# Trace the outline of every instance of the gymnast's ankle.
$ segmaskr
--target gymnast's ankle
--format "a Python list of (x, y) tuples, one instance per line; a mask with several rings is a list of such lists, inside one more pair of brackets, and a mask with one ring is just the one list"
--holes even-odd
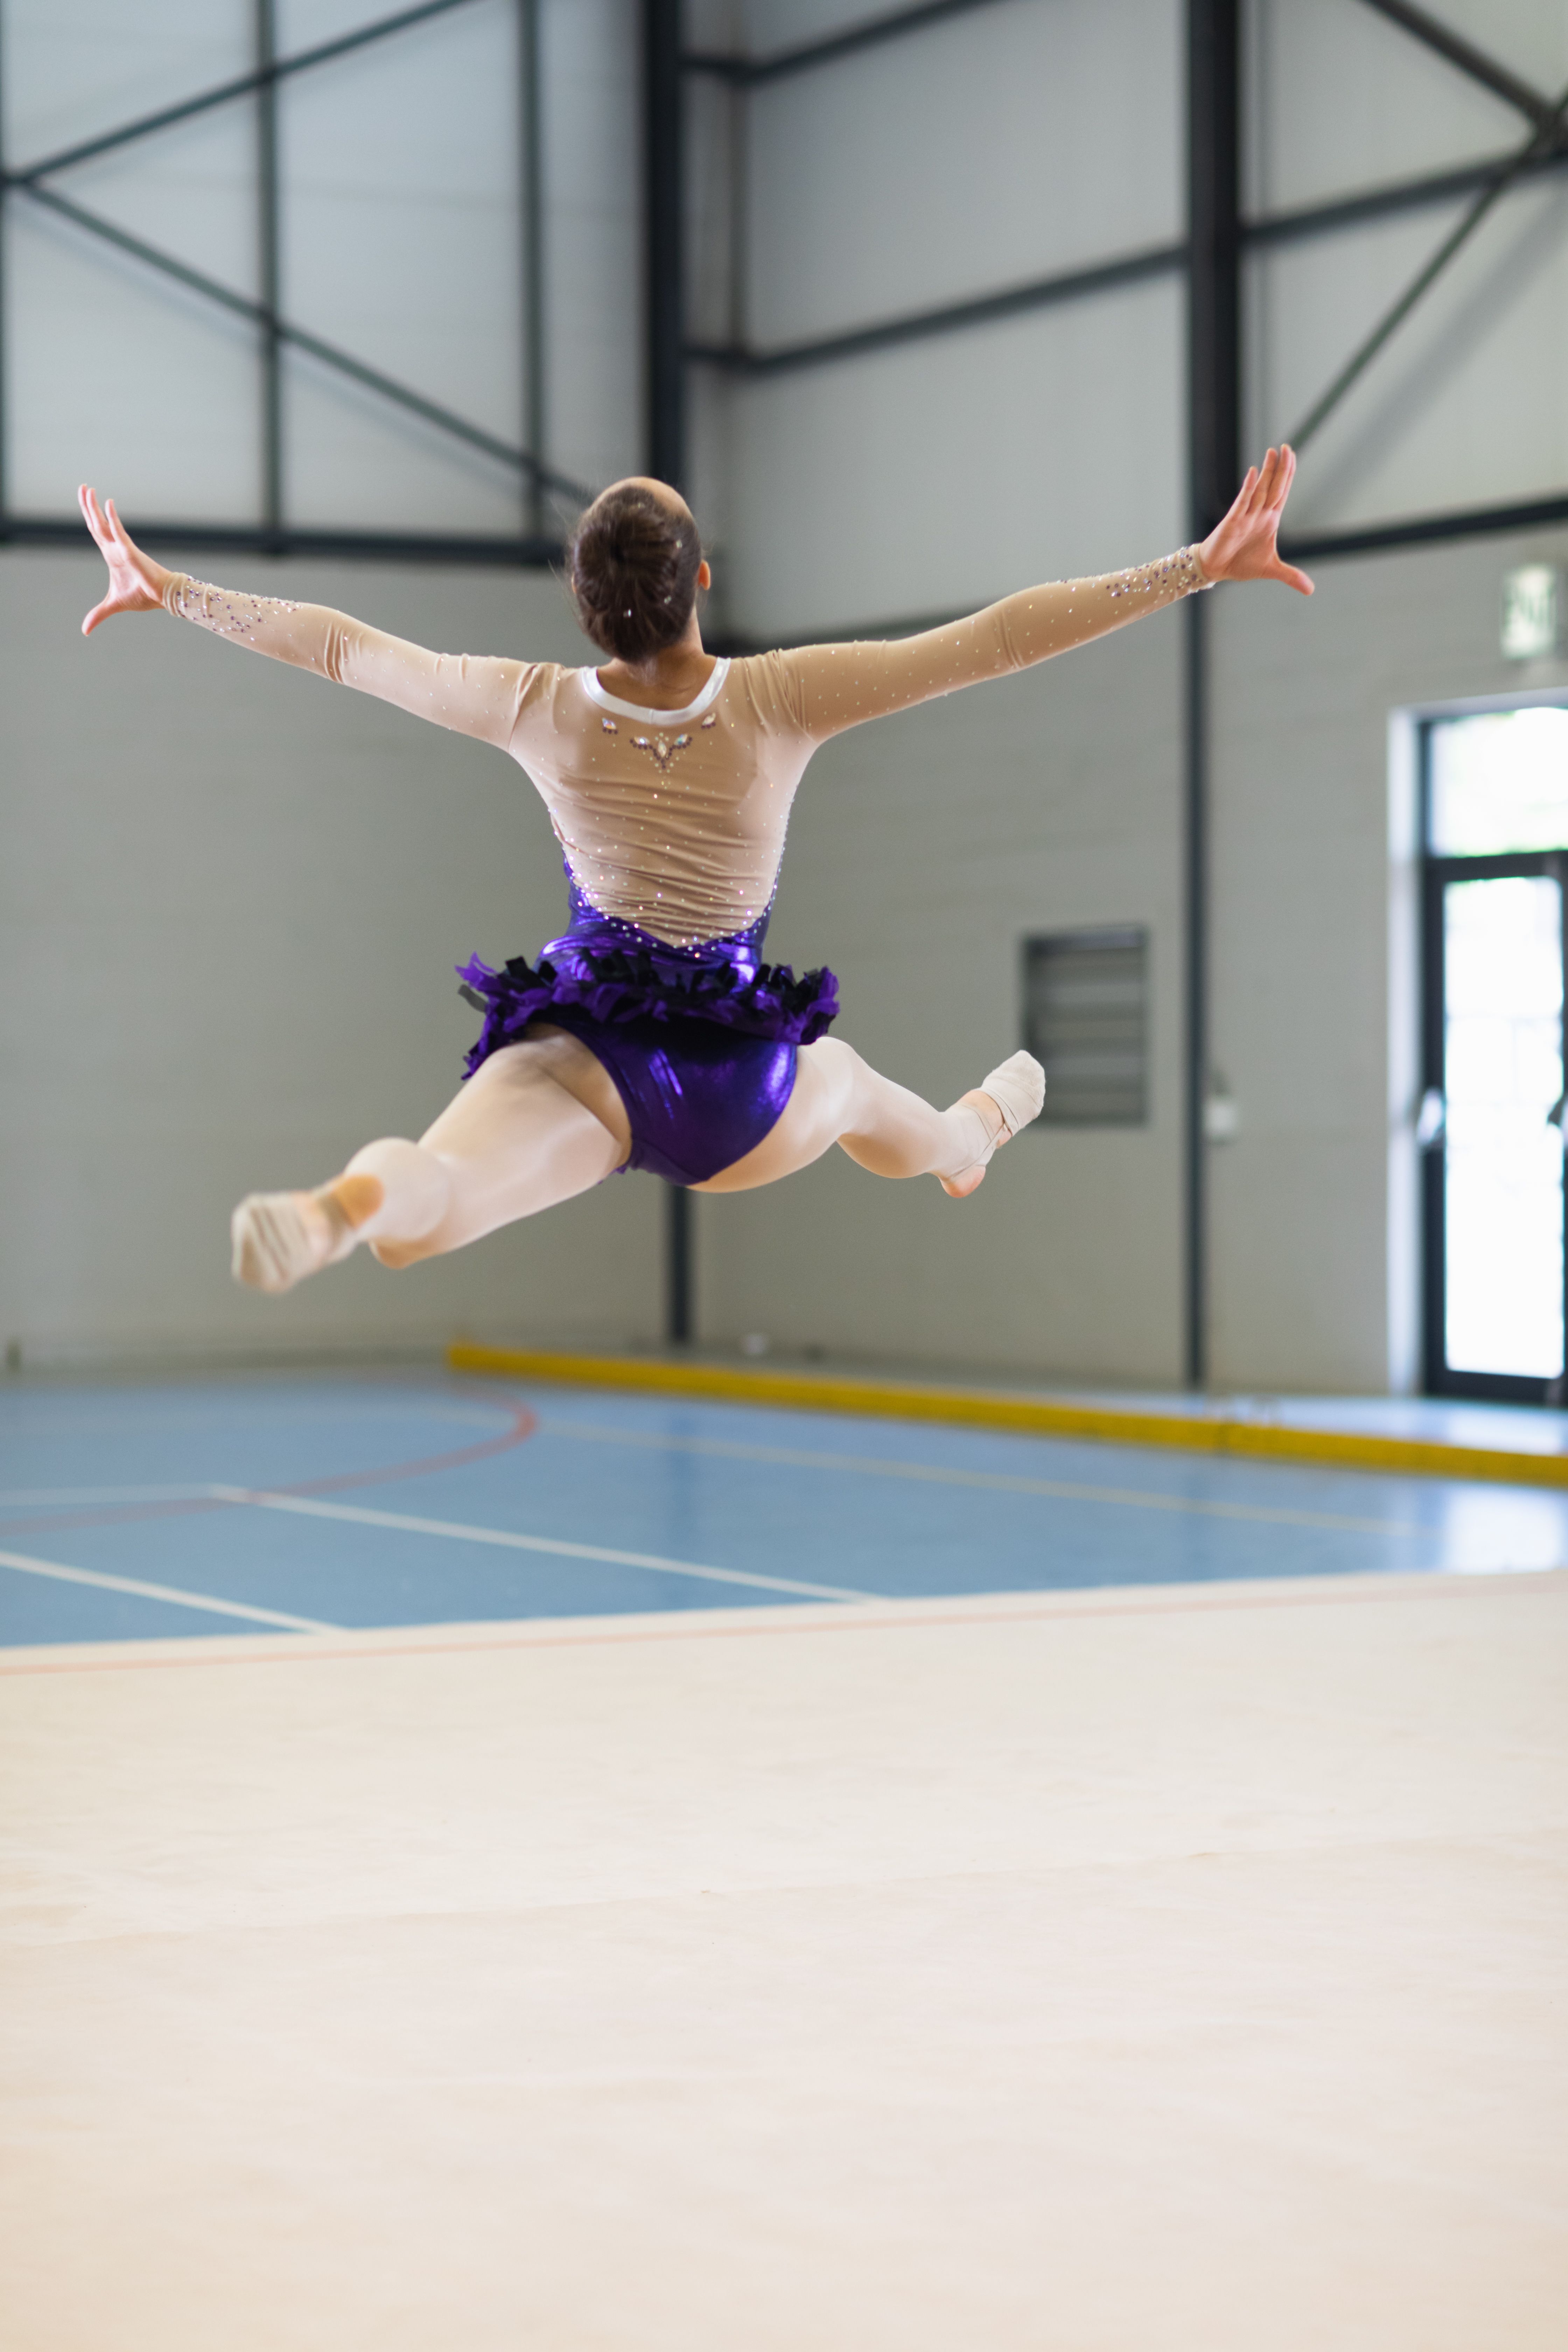
[(384, 1206), (384, 1186), (380, 1177), (371, 1172), (350, 1171), (321, 1189), (315, 1196), (334, 1220), (340, 1216), (345, 1228), (356, 1233)]
[(949, 1117), (965, 1113), (968, 1134), (957, 1167), (935, 1171), (943, 1190), (951, 1198), (965, 1198), (983, 1182), (990, 1158), (1009, 1133), (1002, 1109), (992, 1097), (980, 1089), (968, 1090), (950, 1110)]
[(237, 1207), (231, 1224), (234, 1278), (241, 1284), (274, 1296), (284, 1294), (304, 1279), (351, 1255), (362, 1227), (382, 1204), (384, 1189), (379, 1177), (351, 1172), (313, 1192), (249, 1195)]
[(984, 1146), (966, 1165), (938, 1179), (951, 1197), (963, 1198), (979, 1187), (994, 1151), (1040, 1114), (1046, 1091), (1046, 1075), (1037, 1058), (1020, 1050), (988, 1074), (982, 1089), (969, 1091), (954, 1108), (970, 1107), (983, 1118), (986, 1130)]

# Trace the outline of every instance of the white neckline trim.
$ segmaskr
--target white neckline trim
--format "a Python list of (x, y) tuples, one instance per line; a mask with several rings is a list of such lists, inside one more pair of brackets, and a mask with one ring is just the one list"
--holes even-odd
[(628, 719), (658, 726), (674, 726), (700, 717), (713, 704), (723, 686), (731, 665), (728, 657), (720, 657), (700, 696), (686, 707), (673, 710), (643, 708), (612, 696), (603, 686), (593, 665), (584, 667), (576, 672), (591, 699), (605, 710)]

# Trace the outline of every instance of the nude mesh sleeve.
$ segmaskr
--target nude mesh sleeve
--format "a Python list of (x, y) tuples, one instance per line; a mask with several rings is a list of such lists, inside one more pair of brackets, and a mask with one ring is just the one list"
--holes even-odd
[(1189, 547), (1153, 563), (1098, 577), (1046, 584), (1020, 592), (973, 615), (903, 640), (829, 645), (794, 649), (780, 656), (797, 724), (818, 742), (855, 725), (1039, 663), (1213, 584), (1204, 575), (1195, 548)]
[(412, 714), (506, 749), (513, 731), (531, 667), (516, 661), (439, 654), (382, 632), (331, 608), (231, 591), (174, 573), (165, 585), (163, 601), (168, 612), (243, 646), (395, 705)]

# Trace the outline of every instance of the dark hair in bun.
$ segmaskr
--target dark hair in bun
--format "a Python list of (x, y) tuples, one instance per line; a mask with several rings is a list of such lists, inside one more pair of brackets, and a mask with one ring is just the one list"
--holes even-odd
[(567, 579), (580, 624), (592, 641), (605, 653), (633, 665), (647, 662), (682, 636), (694, 606), (702, 551), (695, 523), (685, 509), (672, 508), (649, 491), (635, 485), (616, 488), (602, 496), (581, 519), (567, 548)]

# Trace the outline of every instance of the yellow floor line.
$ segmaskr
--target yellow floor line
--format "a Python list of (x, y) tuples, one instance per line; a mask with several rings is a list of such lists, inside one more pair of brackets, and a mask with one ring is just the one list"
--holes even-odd
[(748, 1370), (721, 1365), (500, 1349), (458, 1341), (447, 1350), (451, 1370), (497, 1377), (906, 1420), (1321, 1465), (1568, 1488), (1568, 1455), (1461, 1445), (1390, 1435), (1056, 1401), (823, 1373)]

